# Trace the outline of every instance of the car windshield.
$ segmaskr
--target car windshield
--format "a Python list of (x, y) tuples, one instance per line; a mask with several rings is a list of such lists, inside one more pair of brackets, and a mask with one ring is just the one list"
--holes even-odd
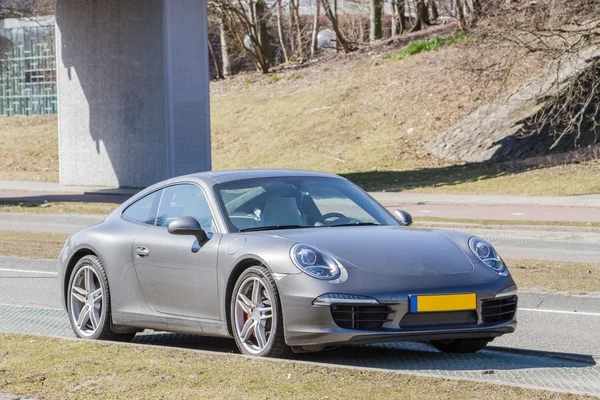
[(397, 221), (380, 205), (349, 181), (337, 178), (319, 177), (273, 177), (233, 181), (216, 185), (215, 191), (224, 209), (227, 222), (232, 232), (315, 227), (328, 227), (374, 225), (399, 225)]

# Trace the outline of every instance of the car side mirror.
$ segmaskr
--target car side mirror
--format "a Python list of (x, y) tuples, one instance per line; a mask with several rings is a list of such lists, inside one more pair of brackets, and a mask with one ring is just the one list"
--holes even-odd
[(398, 209), (393, 212), (393, 213), (395, 217), (402, 225), (407, 226), (408, 226), (412, 225), (413, 221), (411, 214), (403, 210)]
[(170, 234), (177, 235), (188, 235), (195, 236), (199, 243), (201, 243), (207, 239), (206, 233), (201, 227), (199, 222), (195, 218), (188, 216), (183, 216), (185, 217), (180, 217), (172, 221), (168, 224), (167, 229)]

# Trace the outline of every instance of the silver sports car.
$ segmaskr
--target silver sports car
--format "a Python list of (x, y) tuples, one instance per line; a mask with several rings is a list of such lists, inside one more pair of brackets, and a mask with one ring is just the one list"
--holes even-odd
[(336, 345), (401, 341), (427, 341), (443, 352), (475, 352), (500, 335), (513, 332), (516, 326), (517, 288), (503, 260), (486, 240), (459, 232), (411, 228), (411, 215), (398, 209), (393, 215), (353, 183), (334, 175), (304, 171), (280, 170), (244, 170), (207, 172), (179, 177), (153, 185), (128, 200), (102, 222), (70, 236), (59, 256), (59, 273), (64, 304), (77, 337), (127, 341), (144, 328), (234, 338), (242, 354), (282, 357), (290, 351), (316, 351)]

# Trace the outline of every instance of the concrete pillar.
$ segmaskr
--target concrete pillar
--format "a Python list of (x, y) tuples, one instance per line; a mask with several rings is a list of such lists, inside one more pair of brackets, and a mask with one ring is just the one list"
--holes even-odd
[(208, 87), (209, 83), (206, 0), (57, 0), (56, 14), (57, 28), (57, 78), (58, 82), (60, 183), (64, 185), (143, 187), (169, 177), (210, 169), (210, 132)]

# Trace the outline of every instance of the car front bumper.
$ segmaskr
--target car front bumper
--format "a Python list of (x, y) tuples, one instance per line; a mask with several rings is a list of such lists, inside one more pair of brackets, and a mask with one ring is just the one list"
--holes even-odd
[[(515, 331), (517, 323), (515, 303), (514, 313), (508, 315), (508, 319), (495, 323), (486, 322), (483, 317), (482, 306), (487, 301), (498, 299), (516, 299), (516, 287), (510, 277), (503, 277), (485, 282), (474, 283), (457, 277), (448, 279), (446, 286), (433, 288), (423, 286), (408, 290), (404, 289), (392, 290), (396, 285), (392, 282), (379, 286), (379, 290), (357, 290), (364, 285), (345, 284), (335, 287), (329, 282), (318, 281), (303, 274), (286, 276), (277, 282), (283, 310), (285, 338), (288, 345), (307, 351), (316, 351), (326, 347), (344, 344), (362, 344), (404, 341), (417, 341), (467, 339), (491, 339)], [(353, 329), (342, 327), (333, 317), (331, 307), (340, 305), (354, 307), (362, 307), (361, 301), (353, 303), (351, 299), (328, 305), (314, 305), (315, 299), (326, 293), (341, 293), (349, 295), (364, 296), (377, 300), (377, 304), (388, 309), (389, 317), (380, 327), (373, 329), (361, 329), (360, 323)], [(416, 316), (410, 312), (409, 295), (436, 294), (477, 293), (477, 309), (470, 311), (470, 320), (453, 321), (454, 315), (465, 315), (458, 313), (428, 313), (427, 323), (408, 325), (404, 322)]]

